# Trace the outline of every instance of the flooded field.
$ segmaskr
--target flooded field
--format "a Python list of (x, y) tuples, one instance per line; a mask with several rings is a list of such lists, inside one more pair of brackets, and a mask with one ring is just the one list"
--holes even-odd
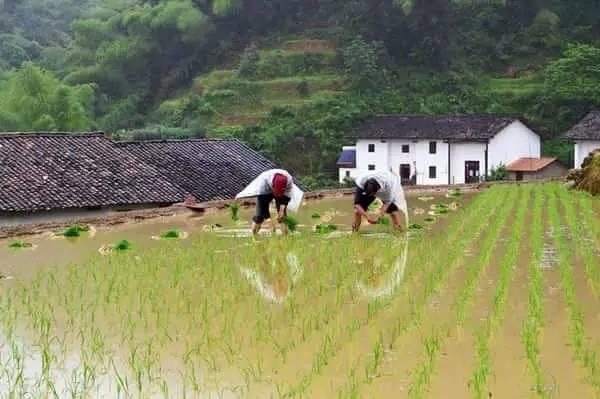
[[(250, 210), (242, 210), (238, 222), (225, 213), (211, 217), (178, 217), (104, 230), (91, 229), (77, 238), (36, 237), (22, 240), (33, 247), (10, 250), (11, 241), (2, 242), (0, 257), (0, 397), (117, 398), (490, 398), (591, 398), (600, 396), (600, 370), (596, 353), (600, 347), (600, 224), (598, 200), (554, 185), (494, 187), (475, 196), (410, 198), (410, 230), (394, 233), (389, 225), (364, 226), (360, 235), (350, 235), (352, 198), (310, 203), (299, 216), (298, 232), (286, 238), (263, 236), (256, 242), (248, 236)], [(111, 247), (125, 239), (132, 247), (122, 252)], [(160, 238), (171, 230), (182, 238)], [(336, 226), (315, 233), (315, 226)]]

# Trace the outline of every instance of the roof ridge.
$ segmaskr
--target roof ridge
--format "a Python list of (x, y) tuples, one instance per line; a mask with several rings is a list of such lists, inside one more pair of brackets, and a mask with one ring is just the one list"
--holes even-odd
[(417, 117), (432, 118), (455, 117), (462, 117), (469, 118), (467, 117), (479, 118), (483, 117), (498, 118), (508, 118), (521, 119), (524, 117), (522, 115), (512, 114), (505, 114), (483, 113), (474, 113), (470, 114), (466, 113), (460, 113), (452, 114), (454, 113), (440, 114), (411, 113), (385, 113), (383, 114), (377, 114), (373, 117)]
[(9, 138), (32, 137), (62, 137), (66, 138), (75, 137), (99, 137), (97, 136), (107, 137), (104, 132), (98, 131), (94, 132), (0, 132), (0, 138)]
[(197, 142), (241, 142), (237, 139), (232, 139), (210, 138), (196, 138), (194, 139), (162, 139), (142, 140), (120, 141), (115, 141), (115, 144), (121, 145), (142, 144), (169, 143), (174, 143)]

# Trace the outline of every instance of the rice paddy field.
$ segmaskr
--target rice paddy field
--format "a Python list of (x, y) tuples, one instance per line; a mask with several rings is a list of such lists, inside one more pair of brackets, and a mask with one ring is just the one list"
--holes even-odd
[(36, 237), (20, 242), (0, 242), (0, 396), (4, 398), (528, 398), (600, 398), (600, 370), (597, 353), (600, 348), (600, 200), (555, 184), (492, 187), (478, 194), (409, 199), (409, 229), (394, 233), (388, 225), (364, 226), (361, 234), (350, 235), (352, 199), (342, 199), (305, 205), (296, 233), (284, 238), (265, 235), (255, 241), (247, 233), (250, 210), (241, 210), (237, 222), (230, 215), (166, 220), (105, 230), (85, 228), (77, 238)]

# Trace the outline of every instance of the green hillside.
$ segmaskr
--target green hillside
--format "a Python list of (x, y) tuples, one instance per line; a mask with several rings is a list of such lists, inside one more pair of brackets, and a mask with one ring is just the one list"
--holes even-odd
[(569, 148), (558, 136), (592, 109), (600, 106), (600, 3), (595, 0), (525, 0), (519, 1), (401, 0), (395, 1), (347, 0), (0, 0), (0, 131), (57, 131), (102, 130), (121, 139), (200, 137), (231, 137), (240, 139), (314, 184), (325, 183), (335, 177), (335, 157), (344, 141), (343, 134), (364, 118), (380, 113), (473, 113), (520, 114), (543, 136), (545, 153), (569, 161)]

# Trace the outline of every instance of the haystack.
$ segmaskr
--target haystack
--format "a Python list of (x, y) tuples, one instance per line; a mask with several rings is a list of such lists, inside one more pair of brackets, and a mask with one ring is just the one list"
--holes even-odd
[(600, 195), (600, 150), (595, 150), (585, 159), (582, 165), (582, 171), (577, 177), (575, 181), (575, 187), (580, 190), (584, 190), (594, 195)]

